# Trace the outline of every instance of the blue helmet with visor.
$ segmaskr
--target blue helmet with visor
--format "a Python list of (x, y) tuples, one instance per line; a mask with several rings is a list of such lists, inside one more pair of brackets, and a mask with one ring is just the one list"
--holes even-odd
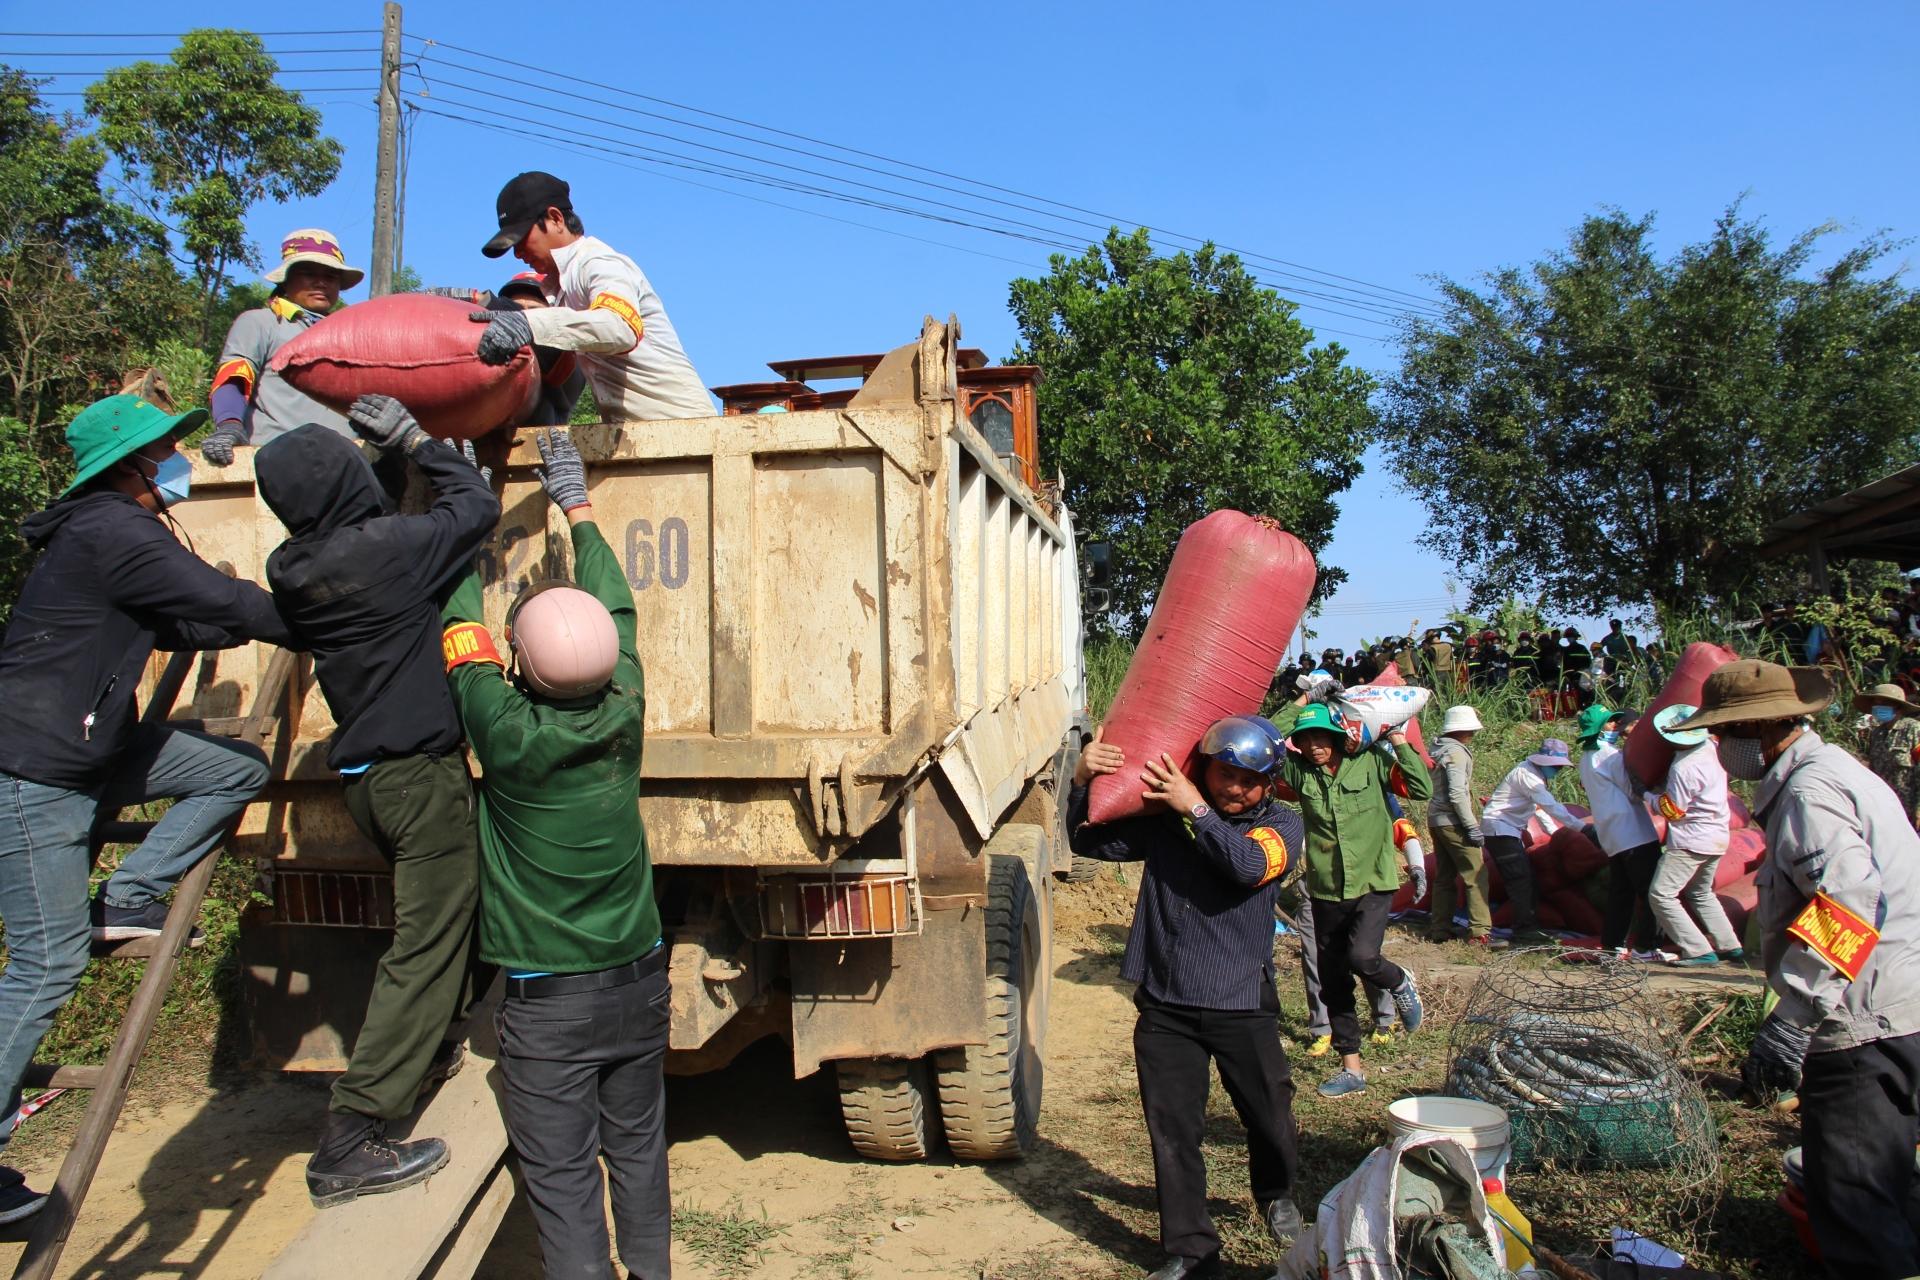
[(1258, 716), (1230, 716), (1217, 721), (1209, 727), (1200, 740), (1197, 752), (1204, 757), (1217, 759), (1237, 767), (1269, 776), (1279, 764), (1284, 747), (1279, 731), (1270, 721)]

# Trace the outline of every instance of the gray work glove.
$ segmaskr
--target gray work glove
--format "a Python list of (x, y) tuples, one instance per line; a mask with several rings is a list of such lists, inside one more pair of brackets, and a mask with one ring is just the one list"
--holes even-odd
[(543, 463), (534, 469), (550, 500), (564, 513), (590, 504), (584, 462), (569, 434), (557, 434), (550, 428), (545, 428), (536, 437), (536, 444)]
[(347, 416), (349, 424), (356, 434), (382, 451), (411, 454), (422, 444), (432, 439), (401, 402), (391, 396), (368, 394), (358, 398), (349, 409)]
[(1428, 877), (1424, 862), (1407, 862), (1406, 867), (1415, 888), (1414, 902), (1418, 902), (1426, 897), (1428, 890)]
[(1775, 1014), (1765, 1020), (1756, 1034), (1748, 1056), (1741, 1068), (1741, 1080), (1750, 1094), (1767, 1102), (1777, 1093), (1798, 1091), (1803, 1063), (1812, 1033)]
[(248, 443), (240, 423), (230, 420), (218, 425), (214, 431), (201, 442), (200, 448), (203, 459), (213, 465), (223, 467), (231, 465), (234, 460), (234, 446)]
[(477, 471), (484, 484), (491, 488), (492, 471), (490, 467), (482, 466), (478, 459), (474, 443), (471, 439), (457, 441), (445, 439), (440, 442), (455, 450), (472, 467)]
[(1476, 826), (1468, 829), (1467, 836), (1468, 843), (1477, 848), (1484, 847), (1485, 841), (1484, 833), (1480, 827)]
[(511, 361), (516, 353), (532, 344), (533, 334), (526, 314), (516, 307), (498, 311), (475, 311), (470, 313), (469, 320), (488, 325), (478, 342), (477, 355), (481, 362), (490, 365), (503, 365)]

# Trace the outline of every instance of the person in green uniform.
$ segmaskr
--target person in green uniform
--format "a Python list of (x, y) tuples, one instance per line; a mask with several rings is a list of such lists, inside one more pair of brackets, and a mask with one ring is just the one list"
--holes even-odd
[(482, 576), (470, 571), (443, 608), (443, 644), (453, 698), (483, 777), (478, 785), (481, 846), (480, 955), (507, 972), (506, 993), (497, 1018), (504, 1117), (523, 1174), (549, 1280), (612, 1280), (600, 1157), (608, 1165), (618, 1256), (635, 1280), (659, 1280), (669, 1275), (669, 1194), (663, 1123), (663, 1061), (667, 1042), (669, 987), (645, 831), (638, 810), (645, 702), (633, 595), (615, 554), (593, 521), (583, 462), (570, 437), (547, 430), (538, 437), (543, 488), (571, 524), (576, 583), (540, 583), (523, 591), (506, 620), (511, 667), (500, 655), (484, 622)]
[(1341, 1056), (1341, 1070), (1318, 1087), (1322, 1096), (1339, 1097), (1365, 1089), (1360, 1052), (1360, 1027), (1355, 1014), (1354, 977), (1389, 992), (1407, 1032), (1417, 1030), (1424, 1014), (1412, 974), (1381, 955), (1391, 901), (1400, 883), (1389, 790), (1398, 771), (1408, 800), (1425, 801), (1431, 797), (1431, 780), (1423, 761), (1397, 726), (1374, 748), (1354, 752), (1345, 728), (1321, 699), (1334, 691), (1322, 684), (1274, 716), (1275, 728), (1292, 746), (1275, 771), (1298, 795), (1306, 839), (1306, 876), (1325, 1005), (1329, 1015), (1334, 1048)]

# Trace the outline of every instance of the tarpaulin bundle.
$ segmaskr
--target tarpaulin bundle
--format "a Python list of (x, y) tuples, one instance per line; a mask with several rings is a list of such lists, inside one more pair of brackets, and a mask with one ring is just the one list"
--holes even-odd
[(1189, 526), (1178, 543), (1148, 623), (1105, 722), (1104, 739), (1125, 751), (1126, 768), (1094, 779), (1090, 795), (1090, 821), (1106, 822), (1143, 813), (1141, 765), (1165, 753), (1191, 772), (1200, 735), (1218, 718), (1258, 713), (1313, 588), (1317, 571), (1308, 549), (1272, 519), (1222, 509)]
[(328, 316), (282, 347), (270, 365), (304, 394), (343, 411), (362, 394), (386, 394), (402, 401), (428, 433), (440, 438), (469, 439), (522, 419), (531, 411), (539, 391), (540, 374), (531, 349), (522, 349), (506, 365), (492, 366), (479, 362), (475, 351), (484, 326), (468, 319), (475, 308), (471, 303), (426, 294), (393, 294), (356, 304)]
[(1685, 648), (1671, 676), (1661, 691), (1630, 730), (1624, 750), (1628, 769), (1645, 787), (1654, 788), (1664, 782), (1676, 749), (1654, 727), (1655, 713), (1669, 706), (1681, 703), (1699, 706), (1704, 680), (1718, 668), (1737, 659), (1738, 655), (1725, 647), (1707, 642), (1694, 642)]

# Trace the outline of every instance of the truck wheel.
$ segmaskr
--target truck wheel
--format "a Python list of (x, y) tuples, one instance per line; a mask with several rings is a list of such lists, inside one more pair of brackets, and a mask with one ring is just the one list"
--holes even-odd
[(844, 1124), (852, 1145), (860, 1155), (872, 1159), (901, 1162), (925, 1159), (931, 1151), (935, 1136), (931, 1121), (929, 1074), (924, 1060), (888, 1059), (846, 1059), (835, 1061), (839, 1095)]
[(1063, 878), (1069, 883), (1088, 883), (1095, 879), (1103, 862), (1099, 860), (1075, 855), (1072, 859), (1071, 866)]
[(1035, 1139), (1043, 1086), (1043, 1051), (1047, 1003), (1045, 985), (1050, 978), (1048, 930), (1022, 858), (996, 855), (991, 862), (985, 923), (987, 950), (986, 1002), (988, 1043), (940, 1051), (932, 1056), (938, 1083), (943, 1128), (953, 1154), (961, 1159), (990, 1160), (1018, 1158), (1030, 1149)]

